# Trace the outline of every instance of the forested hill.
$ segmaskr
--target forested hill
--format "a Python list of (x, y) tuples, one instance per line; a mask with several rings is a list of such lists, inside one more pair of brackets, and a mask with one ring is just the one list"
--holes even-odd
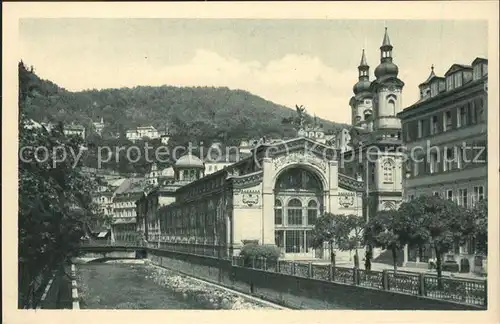
[[(28, 69), (21, 63), (19, 72), (30, 78), (35, 90), (35, 94), (26, 112), (28, 117), (41, 122), (45, 121), (69, 123), (73, 122), (81, 124), (87, 128), (91, 128), (92, 122), (104, 118), (106, 125), (103, 136), (119, 133), (123, 134), (124, 130), (141, 125), (152, 125), (161, 131), (167, 127), (175, 135), (191, 141), (218, 139), (225, 140), (229, 142), (238, 141), (243, 138), (253, 138), (262, 136), (275, 137), (286, 137), (294, 135), (293, 125), (283, 124), (283, 120), (295, 116), (295, 110), (273, 103), (243, 90), (233, 90), (223, 87), (209, 87), (139, 86), (132, 88), (93, 90), (70, 92), (50, 81), (41, 79), (32, 69)], [(337, 129), (341, 124), (320, 120), (326, 131)]]

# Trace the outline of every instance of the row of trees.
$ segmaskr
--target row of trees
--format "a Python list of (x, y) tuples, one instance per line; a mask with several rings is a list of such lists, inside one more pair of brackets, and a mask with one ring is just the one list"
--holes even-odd
[(433, 196), (422, 195), (415, 199), (402, 203), (398, 210), (392, 210), (380, 211), (366, 223), (362, 218), (352, 215), (337, 215), (326, 213), (319, 218), (313, 231), (314, 238), (313, 243), (316, 247), (320, 247), (324, 242), (329, 242), (331, 249), (335, 244), (339, 250), (356, 250), (355, 267), (359, 267), (359, 258), (357, 250), (363, 245), (367, 246), (367, 252), (366, 256), (368, 267), (371, 260), (371, 249), (377, 247), (392, 251), (395, 272), (397, 268), (397, 254), (404, 246), (415, 247), (430, 245), (434, 251), (438, 277), (442, 278), (442, 262), (444, 254), (451, 250), (457, 245), (461, 245), (472, 239), (475, 243), (475, 252), (481, 254), (487, 254), (487, 200), (478, 201), (472, 208), (463, 208), (452, 201)]
[[(29, 108), (30, 100), (37, 88), (31, 78), (32, 74), (20, 62), (19, 71), (19, 138), (18, 193), (19, 200), (18, 225), (19, 306), (24, 307), (28, 303), (33, 301), (34, 285), (35, 280), (60, 267), (77, 253), (79, 242), (86, 233), (89, 226), (101, 219), (91, 195), (95, 188), (95, 182), (81, 173), (77, 162), (71, 152), (78, 152), (82, 144), (81, 138), (67, 137), (63, 134), (62, 124), (49, 132), (44, 128), (35, 126), (26, 116), (26, 112)], [(45, 156), (44, 151), (50, 153)], [(41, 147), (45, 149), (35, 150)]]

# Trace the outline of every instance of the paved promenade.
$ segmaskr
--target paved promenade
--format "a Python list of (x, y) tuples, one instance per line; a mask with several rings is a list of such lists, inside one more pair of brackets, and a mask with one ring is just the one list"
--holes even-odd
[[(452, 273), (448, 271), (442, 271), (443, 277), (459, 278), (470, 279), (486, 279), (486, 276), (482, 276), (478, 274), (472, 273)], [(397, 267), (398, 271), (405, 272), (421, 273), (432, 274), (436, 275), (437, 274), (436, 270), (425, 269), (412, 267)], [(388, 264), (380, 263), (372, 263), (371, 269), (376, 271), (389, 270), (393, 270), (393, 266)], [(314, 264), (328, 264), (331, 262), (329, 260), (316, 259), (312, 260), (294, 260), (297, 262), (311, 262)], [(341, 262), (337, 262), (335, 266), (339, 267), (352, 268), (354, 265), (353, 261), (347, 262), (343, 261)], [(360, 268), (364, 270), (364, 261), (360, 261)]]

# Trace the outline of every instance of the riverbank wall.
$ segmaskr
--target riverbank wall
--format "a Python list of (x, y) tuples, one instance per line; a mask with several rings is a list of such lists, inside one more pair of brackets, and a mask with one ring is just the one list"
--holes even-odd
[(154, 264), (191, 276), (221, 285), (225, 287), (294, 309), (349, 309), (372, 310), (479, 310), (483, 309), (475, 306), (418, 296), (352, 285), (300, 277), (248, 268), (233, 266), (231, 261), (209, 257), (156, 249), (148, 249), (148, 259)]
[(71, 309), (73, 301), (71, 293), (72, 287), (71, 278), (67, 275), (71, 270), (70, 266), (65, 266), (55, 271), (54, 272), (52, 277), (47, 284), (46, 289), (43, 295), (37, 308), (40, 309)]

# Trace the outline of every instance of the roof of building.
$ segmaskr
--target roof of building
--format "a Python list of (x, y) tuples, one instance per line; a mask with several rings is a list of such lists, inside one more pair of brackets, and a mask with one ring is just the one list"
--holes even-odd
[(488, 59), (479, 57), (475, 58), (477, 59), (474, 59), (472, 63), (471, 64), (471, 65), (475, 65), (481, 62), (486, 63), (488, 62)]
[(80, 130), (84, 130), (85, 128), (81, 125), (73, 124), (69, 124), (71, 125), (64, 125), (64, 129), (69, 129)]
[(123, 182), (127, 180), (126, 178), (120, 178), (122, 179), (118, 179), (110, 181), (109, 180), (109, 185), (115, 187), (119, 187)]
[(161, 177), (173, 178), (175, 175), (175, 173), (173, 167), (167, 167), (161, 171)]
[(468, 65), (460, 64), (453, 64), (448, 70), (445, 74), (445, 76), (447, 76), (457, 71), (462, 70), (468, 70), (472, 69), (472, 66)]
[(184, 155), (177, 160), (175, 164), (175, 167), (180, 168), (178, 167), (185, 168), (204, 168), (204, 164), (202, 160), (189, 152), (188, 154)]
[(130, 179), (125, 179), (115, 191), (115, 194), (120, 194), (128, 192), (133, 192), (138, 191), (138, 188), (142, 188), (139, 190), (142, 191), (144, 187), (144, 178), (128, 178)]

